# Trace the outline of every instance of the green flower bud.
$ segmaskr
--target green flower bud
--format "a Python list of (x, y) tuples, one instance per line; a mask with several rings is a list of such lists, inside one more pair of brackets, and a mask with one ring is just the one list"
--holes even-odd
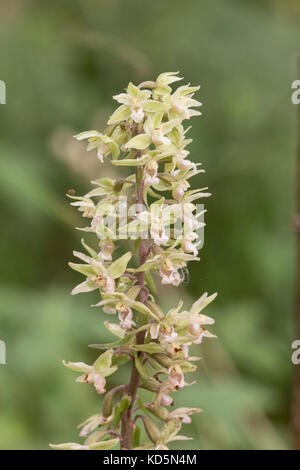
[(142, 418), (146, 432), (148, 436), (154, 444), (155, 443), (160, 439), (160, 432), (159, 430), (153, 422), (147, 417), (143, 416), (143, 418)]
[(169, 411), (165, 408), (162, 406), (154, 406), (149, 405), (148, 407), (147, 405), (147, 409), (156, 416), (163, 420), (164, 421), (168, 419), (169, 415)]
[(153, 354), (152, 357), (161, 365), (166, 368), (170, 368), (173, 363), (171, 359), (166, 355), (165, 354), (157, 353), (158, 354)]

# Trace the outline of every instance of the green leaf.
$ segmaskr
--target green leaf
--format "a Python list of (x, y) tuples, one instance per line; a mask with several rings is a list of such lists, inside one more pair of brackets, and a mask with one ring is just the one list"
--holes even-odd
[(82, 373), (89, 373), (93, 371), (93, 367), (86, 364), (82, 362), (70, 362), (62, 361), (64, 366), (73, 371), (79, 372)]
[(127, 87), (127, 94), (128, 94), (134, 97), (138, 97), (140, 95), (141, 91), (140, 89), (131, 82), (130, 82)]
[(81, 140), (93, 138), (99, 138), (103, 135), (101, 133), (95, 130), (91, 130), (89, 131), (85, 131), (78, 134), (74, 136), (74, 138), (80, 141)]
[(198, 314), (217, 297), (217, 293), (215, 293), (209, 296), (207, 296), (207, 293), (205, 293), (195, 302), (193, 304), (191, 310), (191, 314)]
[(137, 166), (144, 165), (151, 159), (150, 155), (146, 154), (145, 156), (144, 154), (141, 158), (135, 159), (127, 159), (115, 160), (110, 163), (113, 163), (114, 165), (121, 166)]
[(116, 438), (107, 440), (103, 441), (100, 441), (96, 443), (94, 443), (89, 446), (90, 448), (90, 450), (107, 450), (112, 448), (116, 446), (119, 442), (119, 438)]
[(139, 293), (140, 293), (142, 286), (136, 285), (132, 287), (128, 290), (128, 291), (126, 295), (128, 295), (126, 296), (132, 300), (135, 300)]
[(68, 265), (74, 270), (88, 277), (96, 274), (94, 268), (88, 265), (69, 262)]
[(156, 303), (149, 300), (148, 299), (145, 303), (145, 304), (157, 317), (158, 318), (163, 318), (164, 316), (164, 314), (161, 308)]
[(72, 442), (68, 442), (70, 443), (54, 444), (49, 444), (49, 445), (52, 449), (61, 450), (89, 450), (87, 446)]
[(110, 367), (111, 365), (113, 353), (113, 349), (110, 349), (105, 352), (106, 353), (101, 354), (98, 358), (94, 363), (93, 366), (96, 372), (102, 373), (101, 372), (102, 370)]
[(114, 335), (120, 337), (118, 338), (123, 338), (124, 336), (124, 329), (123, 331), (119, 324), (111, 324), (108, 320), (104, 321), (104, 324), (109, 331)]
[(148, 379), (151, 375), (150, 373), (144, 365), (143, 362), (143, 358), (136, 354), (135, 357), (135, 365), (139, 373), (144, 379)]
[(134, 301), (131, 303), (131, 307), (140, 312), (148, 316), (149, 316), (157, 321), (159, 321), (159, 318), (147, 307), (142, 303), (138, 301)]
[(133, 148), (142, 150), (143, 149), (147, 148), (150, 144), (152, 140), (150, 135), (146, 134), (141, 134), (136, 136), (131, 139), (127, 143), (124, 147), (127, 148)]
[(167, 109), (167, 105), (164, 103), (158, 101), (148, 100), (143, 103), (143, 107), (144, 111), (149, 112), (159, 112), (164, 111)]
[(90, 292), (99, 288), (98, 287), (93, 281), (84, 281), (76, 286), (71, 292), (71, 295), (77, 295), (75, 294)]
[(91, 248), (86, 244), (84, 239), (82, 237), (81, 242), (82, 246), (84, 247), (86, 251), (90, 254), (91, 257), (97, 260), (98, 260), (98, 255), (96, 251)]
[(129, 107), (125, 105), (121, 105), (121, 106), (117, 108), (117, 109), (111, 116), (108, 122), (109, 125), (113, 124), (117, 122), (127, 120), (130, 115), (130, 109)]
[(114, 279), (118, 278), (123, 275), (126, 270), (127, 266), (128, 263), (132, 256), (132, 252), (128, 252), (122, 256), (117, 260), (113, 263), (111, 264), (107, 270), (108, 275), (112, 278)]
[(136, 351), (140, 351), (145, 352), (151, 354), (155, 353), (159, 353), (163, 351), (163, 347), (159, 344), (157, 343), (151, 342), (147, 344), (135, 345), (133, 345), (132, 348), (133, 349)]
[(104, 344), (90, 344), (89, 346), (90, 348), (102, 350), (116, 348), (127, 343), (129, 340), (131, 336), (132, 335), (128, 336), (127, 336), (118, 341)]

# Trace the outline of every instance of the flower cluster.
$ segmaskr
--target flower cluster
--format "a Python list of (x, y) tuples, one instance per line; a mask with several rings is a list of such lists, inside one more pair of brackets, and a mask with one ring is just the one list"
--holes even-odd
[[(188, 159), (189, 153), (186, 148), (191, 141), (187, 136), (182, 122), (202, 113), (193, 108), (202, 105), (192, 97), (199, 87), (180, 86), (174, 93), (170, 85), (181, 79), (174, 73), (163, 73), (154, 81), (143, 82), (138, 87), (130, 83), (125, 92), (113, 97), (120, 105), (111, 116), (104, 132), (88, 131), (75, 136), (79, 140), (88, 140), (87, 150), (95, 149), (100, 162), (109, 157), (113, 165), (126, 168), (130, 171), (119, 179), (101, 178), (92, 182), (96, 187), (82, 197), (69, 193), (72, 203), (90, 222), (80, 230), (94, 233), (98, 242), (98, 248), (91, 248), (82, 238), (82, 243), (85, 253), (75, 251), (74, 255), (82, 263), (70, 263), (71, 268), (85, 276), (85, 280), (73, 289), (72, 294), (98, 290), (101, 297), (95, 307), (99, 307), (115, 321), (105, 321), (104, 325), (118, 339), (113, 343), (92, 345), (95, 349), (105, 350), (92, 365), (76, 362), (64, 362), (65, 366), (81, 374), (76, 381), (95, 385), (96, 393), (104, 395), (102, 413), (91, 416), (81, 426), (80, 436), (85, 438), (84, 444), (69, 443), (51, 447), (64, 449), (110, 449), (117, 445), (124, 449), (168, 449), (167, 444), (174, 440), (188, 439), (179, 434), (182, 424), (191, 422), (190, 415), (202, 411), (197, 408), (181, 408), (170, 410), (173, 405), (173, 393), (190, 384), (186, 380), (186, 374), (195, 371), (196, 366), (192, 363), (200, 358), (189, 356), (189, 345), (201, 343), (204, 337), (215, 337), (205, 328), (215, 321), (201, 312), (217, 296), (204, 294), (186, 311), (181, 300), (176, 307), (165, 313), (156, 302), (157, 282), (178, 286), (183, 280), (188, 261), (198, 260), (199, 228), (203, 227), (200, 217), (204, 211), (198, 213), (195, 201), (208, 196), (207, 188), (190, 189), (190, 178), (204, 171)], [(122, 384), (110, 390), (105, 379), (115, 372), (120, 364), (131, 363), (131, 376), (128, 384)], [(140, 423), (144, 426), (149, 441), (140, 443)], [(132, 249), (122, 254), (125, 238), (131, 239)], [(150, 402), (144, 401), (141, 388), (153, 393)]]

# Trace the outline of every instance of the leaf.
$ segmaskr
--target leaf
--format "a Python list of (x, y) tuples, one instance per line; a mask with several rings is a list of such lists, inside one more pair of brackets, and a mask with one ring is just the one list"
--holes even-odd
[(127, 148), (133, 148), (142, 150), (149, 146), (152, 140), (150, 135), (146, 134), (141, 134), (134, 137), (127, 142), (124, 147)]
[(62, 361), (64, 366), (73, 371), (74, 371), (82, 373), (90, 373), (93, 371), (93, 367), (86, 364), (82, 362), (70, 362)]
[(68, 265), (74, 270), (88, 277), (96, 274), (94, 268), (88, 265), (69, 262)]
[(159, 353), (163, 351), (163, 347), (159, 344), (157, 343), (151, 342), (147, 344), (135, 345), (133, 345), (132, 348), (133, 349), (136, 351), (140, 351), (145, 352), (151, 354), (155, 353)]
[(143, 155), (141, 158), (135, 159), (127, 159), (115, 160), (111, 162), (113, 164), (119, 166), (138, 166), (145, 165), (150, 159), (151, 158), (150, 155), (146, 154), (147, 155)]
[(143, 107), (144, 111), (149, 112), (159, 112), (164, 111), (167, 109), (167, 105), (164, 103), (158, 101), (148, 100), (143, 103)]
[(71, 443), (53, 444), (49, 444), (50, 447), (57, 450), (89, 450), (89, 447), (85, 445), (77, 444), (79, 443), (69, 442)]
[(112, 448), (118, 444), (119, 442), (119, 438), (115, 438), (113, 439), (106, 440), (104, 441), (100, 441), (89, 446), (90, 450), (107, 450)]
[(168, 134), (174, 127), (180, 124), (180, 120), (176, 118), (166, 122), (161, 125), (163, 132), (164, 135)]
[(146, 306), (159, 318), (163, 318), (164, 316), (164, 314), (161, 308), (156, 303), (149, 300), (148, 299), (145, 303)]
[(117, 144), (111, 139), (110, 138), (110, 142), (108, 144), (110, 151), (114, 160), (116, 160), (118, 157), (120, 153), (120, 150)]
[(107, 272), (110, 277), (114, 279), (118, 278), (123, 275), (126, 270), (127, 266), (128, 263), (132, 256), (132, 253), (129, 251), (113, 263), (111, 264), (107, 270)]
[(111, 178), (107, 177), (104, 177), (99, 179), (91, 181), (92, 184), (97, 185), (108, 191), (110, 191), (113, 189), (115, 182), (115, 180)]
[(138, 97), (140, 95), (141, 91), (140, 89), (131, 82), (130, 82), (127, 87), (127, 93), (132, 96), (134, 97)]
[(128, 291), (126, 295), (128, 295), (126, 296), (132, 300), (135, 300), (138, 295), (140, 292), (142, 287), (138, 285), (134, 285), (136, 286), (131, 287)]
[(89, 131), (85, 131), (78, 134), (73, 137), (80, 141), (81, 140), (92, 138), (99, 138), (103, 135), (101, 133), (95, 130), (91, 130)]
[(131, 336), (130, 334), (129, 336), (125, 336), (125, 337), (118, 341), (104, 344), (90, 344), (89, 347), (95, 349), (101, 349), (99, 350), (115, 348), (125, 344), (128, 342)]
[(93, 281), (85, 281), (75, 287), (71, 292), (71, 295), (75, 295), (81, 293), (90, 292), (99, 288), (98, 287)]
[(86, 244), (84, 239), (82, 237), (81, 242), (82, 246), (84, 247), (86, 251), (90, 254), (91, 257), (97, 260), (98, 260), (98, 255), (96, 251), (91, 248)]
[(159, 321), (159, 318), (147, 307), (142, 303), (138, 301), (135, 301), (131, 303), (131, 307), (144, 314), (148, 316), (149, 316), (157, 321)]
[(108, 321), (105, 321), (104, 324), (109, 331), (116, 336), (120, 337), (118, 338), (123, 338), (124, 336), (124, 330), (117, 324), (112, 324)]
[(98, 357), (98, 359), (94, 362), (93, 366), (96, 372), (102, 373), (100, 372), (105, 369), (110, 367), (111, 365), (113, 353), (113, 349), (109, 349)]
[(121, 106), (117, 108), (115, 112), (113, 113), (108, 121), (108, 126), (117, 122), (126, 120), (130, 115), (130, 109), (129, 107), (125, 105), (121, 105)]
[(157, 78), (157, 83), (165, 85), (168, 85), (174, 82), (182, 80), (183, 78), (175, 76), (180, 72), (167, 72), (160, 74)]
[(150, 374), (147, 369), (143, 364), (143, 358), (137, 355), (136, 353), (135, 358), (135, 364), (136, 368), (139, 373), (143, 378), (148, 379), (150, 376)]
[(207, 296), (207, 293), (205, 293), (195, 302), (193, 304), (191, 310), (191, 314), (198, 314), (210, 303), (217, 297), (217, 293), (212, 294), (211, 296)]

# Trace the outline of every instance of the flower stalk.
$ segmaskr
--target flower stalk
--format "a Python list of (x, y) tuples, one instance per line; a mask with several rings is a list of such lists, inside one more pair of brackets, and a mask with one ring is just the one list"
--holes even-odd
[[(165, 313), (157, 302), (157, 282), (178, 286), (184, 279), (183, 273), (189, 261), (198, 260), (199, 230), (205, 225), (199, 220), (205, 211), (198, 211), (196, 200), (209, 196), (205, 189), (190, 189), (190, 178), (202, 172), (196, 164), (186, 158), (189, 154), (185, 147), (192, 141), (186, 138), (187, 129), (183, 128), (183, 121), (202, 114), (192, 108), (202, 105), (192, 97), (199, 87), (181, 86), (174, 93), (170, 85), (180, 79), (176, 73), (163, 73), (154, 81), (144, 82), (138, 86), (129, 84), (125, 92), (113, 97), (120, 105), (112, 115), (104, 132), (88, 131), (75, 136), (79, 140), (88, 140), (87, 150), (95, 150), (100, 163), (109, 156), (113, 165), (127, 169), (127, 174), (116, 180), (103, 177), (92, 182), (96, 187), (83, 196), (68, 194), (74, 206), (91, 222), (80, 230), (93, 233), (99, 245), (93, 248), (81, 240), (86, 253), (74, 251), (74, 255), (82, 263), (70, 263), (71, 268), (85, 276), (85, 280), (72, 290), (72, 295), (97, 290), (101, 299), (94, 307), (101, 308), (104, 313), (116, 318), (116, 322), (105, 321), (104, 325), (118, 339), (110, 343), (90, 346), (103, 351), (91, 366), (81, 362), (64, 362), (65, 366), (81, 374), (76, 380), (81, 383), (93, 384), (97, 393), (104, 396), (101, 413), (92, 416), (80, 425), (80, 436), (86, 438), (83, 444), (69, 443), (50, 446), (59, 449), (102, 450), (117, 447), (124, 449), (167, 449), (171, 441), (189, 439), (179, 434), (182, 424), (191, 422), (190, 415), (201, 412), (199, 408), (172, 408), (174, 403), (172, 393), (192, 384), (186, 382), (186, 375), (196, 370), (195, 362), (199, 357), (190, 356), (189, 346), (201, 343), (204, 337), (215, 337), (204, 326), (214, 323), (213, 319), (200, 313), (216, 296), (204, 294), (187, 310), (183, 310), (183, 301)], [(125, 362), (131, 367), (129, 382), (109, 389), (109, 377)], [(148, 441), (140, 442), (140, 425), (144, 426)], [(124, 239), (132, 245), (131, 251), (123, 253)], [(150, 401), (146, 401), (143, 390), (153, 393)]]

